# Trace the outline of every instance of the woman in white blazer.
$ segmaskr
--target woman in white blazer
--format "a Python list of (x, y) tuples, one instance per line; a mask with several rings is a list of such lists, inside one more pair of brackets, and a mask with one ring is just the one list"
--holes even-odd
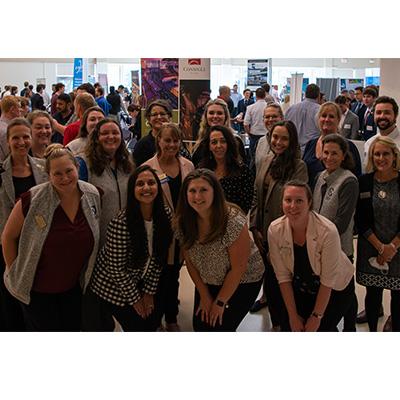
[(302, 182), (290, 181), (284, 186), (282, 204), (284, 215), (271, 223), (268, 231), (269, 255), (277, 277), (288, 314), (290, 331), (337, 331), (336, 327), (350, 306), (354, 292), (354, 269), (352, 264), (341, 248), (340, 238), (335, 225), (326, 218), (312, 211), (312, 195), (308, 186)]

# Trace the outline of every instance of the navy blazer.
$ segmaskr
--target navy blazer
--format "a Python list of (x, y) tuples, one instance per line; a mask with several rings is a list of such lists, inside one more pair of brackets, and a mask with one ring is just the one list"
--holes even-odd
[(361, 129), (361, 133), (363, 140), (367, 140), (373, 136), (376, 135), (377, 131), (377, 127), (374, 120), (374, 116), (373, 113), (370, 113), (367, 118), (365, 122), (364, 121), (364, 115), (362, 121), (362, 125), (360, 125)]
[(252, 104), (254, 104), (254, 98), (250, 98), (248, 101), (247, 106), (245, 103), (245, 99), (241, 99), (238, 103), (238, 113), (243, 113), (243, 117), (242, 118), (244, 119), (246, 112), (247, 107)]

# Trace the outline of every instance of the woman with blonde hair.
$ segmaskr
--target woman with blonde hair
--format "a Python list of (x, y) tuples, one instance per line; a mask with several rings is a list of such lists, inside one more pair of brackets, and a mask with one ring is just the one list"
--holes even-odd
[(380, 308), (382, 303), (383, 289), (391, 290), (391, 305), (392, 331), (400, 332), (400, 255), (398, 251), (400, 244), (400, 152), (394, 141), (388, 137), (380, 136), (375, 139), (370, 146), (368, 154), (367, 173), (359, 178), (359, 196), (356, 210), (355, 219), (358, 232), (356, 274), (357, 282), (366, 287), (365, 310), (370, 331), (377, 331), (377, 326)]

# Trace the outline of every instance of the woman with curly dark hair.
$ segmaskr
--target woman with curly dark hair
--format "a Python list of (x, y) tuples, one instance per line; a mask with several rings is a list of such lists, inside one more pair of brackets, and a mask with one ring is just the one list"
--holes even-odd
[(125, 145), (122, 139), (122, 133), (119, 124), (113, 119), (106, 118), (98, 123), (90, 136), (85, 150), (85, 154), (77, 157), (79, 164), (79, 178), (92, 184), (99, 188), (103, 191), (102, 202), (103, 206), (102, 210), (100, 223), (101, 231), (101, 244), (104, 243), (107, 225), (120, 211), (126, 207), (127, 187), (127, 183), (130, 175), (133, 169), (133, 165), (131, 161)]
[(227, 201), (231, 202), (237, 205), (247, 214), (251, 207), (253, 198), (254, 186), (254, 175), (247, 166), (243, 162), (240, 157), (236, 140), (230, 128), (220, 125), (210, 127), (205, 133), (202, 141), (203, 145), (202, 159), (199, 162), (199, 168), (207, 168), (214, 171), (223, 189)]
[[(169, 216), (170, 212), (164, 205), (161, 184), (156, 173), (151, 167), (145, 165), (138, 168), (129, 178), (127, 194), (127, 208), (111, 221), (108, 227), (106, 243), (98, 255), (92, 279), (90, 285), (90, 296), (96, 297), (101, 306), (118, 320), (124, 331), (155, 331), (159, 325), (159, 316), (161, 309), (159, 282), (162, 270), (166, 263), (168, 250), (172, 237), (172, 233)], [(86, 325), (89, 330), (101, 330), (101, 326), (91, 325)], [(93, 315), (84, 315), (87, 324), (88, 320), (95, 321)]]
[[(273, 268), (267, 258), (268, 251), (267, 232), (271, 222), (282, 215), (282, 190), (285, 183), (290, 180), (296, 179), (306, 183), (308, 179), (306, 164), (300, 159), (300, 151), (296, 126), (290, 121), (284, 120), (276, 123), (270, 130), (270, 150), (257, 171), (255, 183), (257, 198), (257, 204), (251, 209), (250, 220), (250, 229), (253, 233), (254, 240), (263, 257), (266, 268), (264, 286), (264, 295), (268, 304), (273, 329), (278, 330), (287, 326), (284, 319), (285, 315), (285, 308)], [(261, 303), (266, 300), (260, 299)]]

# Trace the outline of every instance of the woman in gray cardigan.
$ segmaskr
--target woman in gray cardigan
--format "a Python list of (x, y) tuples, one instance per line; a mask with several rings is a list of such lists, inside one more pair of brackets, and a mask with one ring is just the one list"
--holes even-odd
[[(337, 134), (329, 134), (322, 139), (322, 162), (326, 169), (319, 174), (315, 186), (313, 194), (313, 210), (327, 218), (334, 223), (340, 235), (341, 247), (343, 251), (353, 263), (353, 239), (354, 215), (358, 197), (358, 181), (354, 174), (350, 171), (354, 166), (354, 162), (346, 141), (343, 137)], [(357, 299), (354, 292), (352, 305), (349, 309), (344, 318), (344, 331), (356, 331)]]
[[(7, 142), (10, 149), (10, 154), (0, 166), (0, 236), (16, 201), (22, 193), (27, 191), (32, 187), (48, 180), (48, 176), (44, 168), (44, 161), (32, 157), (28, 154), (31, 148), (32, 141), (31, 126), (27, 120), (20, 118), (16, 118), (10, 123), (7, 129)], [(5, 287), (2, 278), (0, 281), (0, 330), (5, 331), (21, 331), (25, 330), (22, 314), (19, 304), (14, 297), (9, 294)], [(2, 274), (4, 272), (5, 264), (0, 246), (0, 268)]]
[(27, 331), (79, 331), (81, 326), (81, 297), (89, 282), (97, 253), (99, 242), (100, 193), (93, 185), (78, 180), (77, 163), (71, 153), (59, 144), (52, 144), (46, 151), (46, 170), (49, 175), (49, 181), (36, 186), (23, 194), (11, 213), (2, 234), (3, 251), (6, 267), (4, 278), (5, 285), (11, 294), (20, 301)]

